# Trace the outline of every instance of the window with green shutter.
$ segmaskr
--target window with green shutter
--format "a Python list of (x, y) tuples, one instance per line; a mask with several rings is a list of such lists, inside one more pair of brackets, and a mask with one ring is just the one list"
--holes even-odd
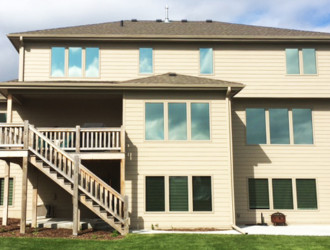
[(180, 177), (176, 176), (172, 176), (170, 177), (169, 178), (169, 185), (170, 193), (169, 191), (170, 205), (170, 211), (188, 211), (188, 177), (184, 176), (180, 176)]
[(292, 184), (292, 180), (290, 179), (274, 179), (272, 180), (273, 192), (273, 201), (274, 209), (293, 209), (293, 201)]
[(192, 177), (193, 183), (193, 211), (212, 211), (212, 203), (211, 184), (211, 177), (209, 176), (201, 176), (203, 177), (197, 176)]
[(298, 209), (317, 209), (317, 200), (316, 183), (315, 179), (296, 179), (297, 199), (297, 203)]
[(248, 180), (249, 192), (249, 205), (250, 209), (269, 209), (269, 194), (268, 183), (268, 179), (250, 179)]
[[(9, 197), (8, 204), (11, 205), (13, 204), (13, 178), (10, 178), (9, 181)], [(0, 205), (3, 205), (4, 203), (4, 178), (0, 178)]]
[(146, 177), (146, 211), (165, 211), (165, 192), (164, 181), (164, 177)]

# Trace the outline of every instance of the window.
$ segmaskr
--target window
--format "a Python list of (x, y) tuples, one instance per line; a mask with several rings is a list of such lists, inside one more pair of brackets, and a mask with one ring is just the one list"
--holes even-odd
[[(296, 48), (288, 48), (290, 49), (286, 49), (286, 62), (287, 74), (300, 74), (300, 72), (303, 72), (303, 74), (315, 74), (317, 73), (316, 66), (316, 56), (315, 49), (309, 48), (305, 48), (301, 50), (300, 50)], [(301, 64), (303, 65), (301, 68)]]
[(288, 109), (269, 109), (270, 123), (270, 140), (271, 144), (290, 144), (289, 129), (289, 124)]
[(86, 57), (85, 76), (88, 77), (98, 77), (99, 75), (99, 48), (87, 48), (85, 49), (86, 53)]
[(82, 48), (76, 47), (70, 47), (69, 50), (69, 77), (81, 77), (82, 75)]
[(0, 113), (0, 123), (6, 123), (7, 121), (7, 114), (5, 113)]
[(146, 103), (145, 110), (145, 136), (146, 140), (164, 140), (164, 107), (163, 103)]
[(193, 179), (193, 211), (212, 211), (212, 203), (211, 184), (211, 177), (207, 176), (200, 177), (194, 176)]
[[(313, 144), (312, 109), (274, 109), (250, 108), (246, 108), (246, 140), (248, 145), (259, 144)], [(291, 140), (290, 134), (293, 134), (293, 140)], [(269, 116), (265, 116), (268, 112)]]
[(273, 190), (273, 205), (274, 209), (293, 209), (293, 201), (292, 184), (292, 180), (290, 179), (274, 179), (272, 180)]
[(310, 109), (292, 109), (293, 121), (294, 139), (294, 143), (297, 144), (313, 144), (313, 137), (312, 118), (312, 114)]
[(64, 77), (65, 75), (65, 48), (63, 47), (53, 47), (51, 50), (52, 55), (51, 58), (51, 76), (54, 77)]
[(265, 109), (253, 108), (248, 108), (250, 109), (246, 109), (246, 128), (247, 144), (265, 144), (266, 142), (266, 132), (265, 113)]
[(164, 177), (146, 177), (146, 211), (165, 211), (165, 190)]
[[(205, 212), (212, 211), (212, 201), (211, 180), (211, 176), (170, 176), (166, 177), (162, 176), (158, 176), (154, 177), (146, 177), (146, 211), (171, 212)], [(169, 202), (168, 207), (166, 204), (167, 200)], [(168, 192), (164, 189), (168, 187)]]
[(186, 103), (169, 103), (168, 106), (168, 122), (169, 140), (187, 140), (187, 120)]
[[(13, 203), (13, 178), (9, 178), (9, 190), (8, 205), (12, 205)], [(0, 205), (3, 205), (4, 203), (4, 178), (0, 178)]]
[[(71, 47), (67, 48), (61, 47), (51, 47), (51, 77), (83, 77), (81, 76), (89, 77), (99, 77), (99, 48), (85, 47), (87, 48), (77, 47)], [(68, 50), (68, 55), (66, 58), (66, 50)], [(69, 66), (66, 70), (65, 65)], [(83, 68), (83, 64), (85, 67)], [(82, 52), (85, 51), (85, 53)]]
[(170, 211), (188, 211), (188, 177), (184, 176), (178, 176), (180, 177), (174, 176), (176, 177), (173, 176), (169, 177), (169, 183), (170, 193), (169, 191), (170, 199)]
[(209, 140), (210, 138), (210, 134), (209, 113), (209, 104), (207, 103), (191, 103), (191, 136), (192, 140)]
[(200, 48), (200, 73), (203, 74), (213, 74), (213, 49), (211, 48)]
[(297, 203), (298, 209), (317, 209), (317, 198), (316, 187), (316, 183), (315, 179), (298, 179), (296, 180), (297, 198)]
[[(209, 103), (159, 103), (147, 102), (145, 105), (145, 139), (148, 140), (210, 140), (210, 124)], [(191, 117), (189, 127), (188, 124), (187, 117)], [(165, 132), (164, 124), (167, 124)]]
[(153, 73), (153, 49), (151, 48), (140, 48), (139, 53), (139, 72), (142, 74), (149, 74)]
[(269, 209), (269, 198), (268, 183), (268, 179), (250, 179), (248, 180), (249, 198), (249, 208), (252, 209)]

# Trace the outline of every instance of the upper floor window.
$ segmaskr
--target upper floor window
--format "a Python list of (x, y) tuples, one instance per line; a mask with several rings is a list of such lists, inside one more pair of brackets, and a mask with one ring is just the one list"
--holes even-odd
[(51, 52), (51, 76), (54, 77), (89, 77), (99, 77), (99, 48), (94, 48), (86, 47), (88, 48), (74, 47), (68, 47), (68, 56), (66, 56), (66, 48), (62, 47), (52, 47)]
[[(313, 144), (313, 137), (312, 114), (311, 109), (277, 109), (248, 108), (246, 111), (246, 136), (247, 144)], [(290, 134), (292, 134), (293, 140), (291, 140)]]
[(78, 47), (70, 47), (69, 50), (69, 77), (81, 77), (82, 75), (82, 48)]
[[(145, 104), (145, 140), (189, 140), (187, 139), (195, 140), (210, 140), (210, 124), (209, 103), (191, 103), (188, 106), (186, 102), (176, 103), (158, 103), (150, 102)], [(191, 118), (188, 125), (187, 123), (188, 117)]]
[(203, 74), (213, 74), (213, 49), (211, 48), (200, 48), (200, 73)]
[(315, 74), (317, 73), (316, 66), (316, 56), (315, 49), (311, 48), (305, 48), (300, 50), (296, 48), (289, 48), (287, 49), (286, 50), (286, 64), (287, 74)]
[(153, 73), (153, 49), (151, 48), (140, 48), (139, 51), (139, 72), (143, 74), (149, 74)]
[(65, 48), (63, 47), (53, 47), (51, 50), (51, 76), (56, 77), (64, 77), (65, 75)]

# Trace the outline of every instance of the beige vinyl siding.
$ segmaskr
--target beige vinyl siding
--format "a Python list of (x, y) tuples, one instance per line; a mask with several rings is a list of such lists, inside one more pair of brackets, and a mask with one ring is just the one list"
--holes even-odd
[[(240, 44), (234, 45), (209, 43), (205, 44), (163, 43), (147, 43), (125, 44), (112, 43), (106, 44), (92, 44), (62, 43), (55, 46), (77, 46), (86, 47), (91, 46), (100, 48), (100, 78), (60, 78), (50, 77), (50, 48), (56, 44), (35, 44), (26, 46), (25, 65), (25, 81), (73, 80), (100, 81), (120, 81), (149, 76), (151, 74), (139, 74), (139, 47), (153, 47), (154, 74), (160, 74), (168, 72), (175, 72), (183, 74), (240, 82), (247, 85), (236, 97), (330, 97), (330, 87), (329, 83), (330, 77), (330, 47), (325, 45), (305, 44), (258, 45), (248, 44)], [(317, 75), (286, 75), (286, 67), (285, 48), (316, 48)], [(199, 47), (209, 47), (214, 49), (214, 74), (205, 76), (199, 73)]]
[[(228, 144), (228, 123), (224, 94), (218, 93), (184, 93), (178, 92), (174, 93), (168, 92), (157, 93), (153, 92), (126, 92), (124, 101), (125, 117), (124, 122), (127, 136), (126, 140), (127, 144), (126, 149), (127, 153), (126, 164), (126, 192), (130, 198), (131, 228), (151, 228), (152, 224), (162, 228), (212, 227), (219, 228), (229, 228), (232, 222), (230, 174)], [(210, 102), (211, 132), (211, 141), (144, 141), (144, 106), (146, 101), (154, 101), (161, 102), (165, 100), (172, 101), (193, 101)], [(213, 212), (145, 212), (145, 176), (212, 176)], [(165, 190), (165, 197), (168, 197), (168, 185)], [(170, 206), (166, 200), (166, 207)], [(192, 204), (191, 198), (188, 203)]]
[[(270, 223), (270, 215), (275, 212), (279, 211), (285, 213), (288, 224), (304, 224), (309, 223), (317, 224), (330, 223), (330, 188), (329, 183), (330, 173), (329, 169), (330, 163), (330, 126), (329, 128), (330, 106), (328, 100), (313, 100), (309, 99), (295, 100), (273, 100), (269, 99), (257, 100), (253, 99), (247, 100), (235, 99), (233, 109), (233, 134), (234, 156), (236, 216), (237, 224), (252, 223), (261, 223), (261, 214), (262, 212), (266, 223)], [(312, 113), (314, 136), (314, 145), (246, 145), (245, 124), (245, 109), (253, 107), (270, 108), (312, 108)], [(293, 179), (293, 194), (294, 210), (281, 210), (273, 209), (272, 191), (271, 179), (276, 178)], [(269, 182), (270, 209), (264, 209), (250, 210), (248, 198), (248, 178), (267, 178)], [(305, 210), (297, 209), (297, 204), (295, 179), (316, 179), (317, 196), (318, 206), (318, 210)]]

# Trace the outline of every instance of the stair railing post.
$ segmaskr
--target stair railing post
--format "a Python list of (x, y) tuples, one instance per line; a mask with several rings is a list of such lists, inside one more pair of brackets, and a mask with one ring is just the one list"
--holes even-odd
[(29, 122), (30, 121), (26, 120), (24, 122), (24, 150), (28, 150), (29, 142)]
[(77, 126), (76, 127), (76, 153), (80, 153), (80, 130), (81, 130), (79, 125)]
[(78, 155), (75, 155), (74, 158), (74, 172), (73, 179), (74, 177), (73, 196), (73, 236), (77, 236), (78, 235), (79, 225), (79, 192), (78, 188), (79, 182), (79, 171), (80, 159)]
[(124, 198), (124, 226), (125, 234), (127, 234), (129, 230), (129, 218), (128, 205), (129, 199), (127, 195), (125, 195)]

